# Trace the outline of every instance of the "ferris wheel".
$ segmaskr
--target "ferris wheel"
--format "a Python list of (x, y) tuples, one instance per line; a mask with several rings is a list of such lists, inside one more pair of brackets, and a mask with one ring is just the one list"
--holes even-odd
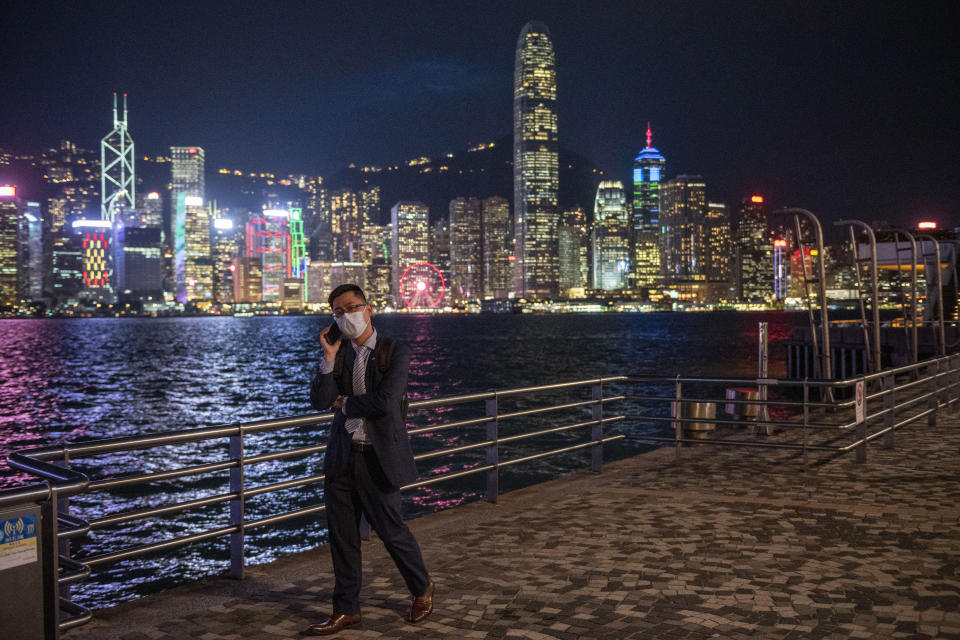
[(440, 271), (432, 264), (424, 262), (410, 265), (404, 272), (400, 280), (400, 290), (401, 296), (407, 308), (418, 309), (438, 308), (445, 292), (445, 281)]

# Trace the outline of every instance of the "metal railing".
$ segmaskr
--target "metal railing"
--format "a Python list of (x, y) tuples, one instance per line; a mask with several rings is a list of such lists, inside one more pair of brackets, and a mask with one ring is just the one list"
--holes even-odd
[[(326, 507), (321, 503), (251, 519), (247, 515), (246, 500), (259, 495), (322, 484), (324, 475), (316, 474), (251, 487), (246, 480), (250, 467), (267, 462), (314, 456), (327, 450), (325, 445), (313, 445), (249, 455), (244, 440), (253, 435), (300, 427), (314, 427), (330, 423), (333, 413), (311, 415), (47, 447), (14, 453), (9, 460), (11, 466), (45, 480), (45, 484), (0, 492), (0, 507), (41, 503), (45, 512), (44, 553), (45, 591), (52, 595), (44, 604), (47, 638), (57, 638), (61, 632), (89, 621), (91, 612), (69, 600), (69, 589), (103, 565), (203, 541), (229, 536), (231, 576), (241, 579), (245, 564), (245, 534), (255, 529), (319, 513)], [(414, 456), (418, 461), (467, 452), (484, 452), (484, 464), (420, 480), (401, 488), (406, 491), (476, 474), (485, 475), (485, 499), (495, 503), (499, 494), (500, 470), (551, 456), (583, 450), (591, 452), (591, 468), (598, 473), (603, 467), (603, 444), (623, 439), (624, 435), (604, 435), (604, 426), (623, 420), (625, 415), (604, 416), (604, 405), (625, 399), (623, 395), (605, 395), (605, 386), (628, 380), (620, 376), (448, 397), (410, 403), (410, 412), (456, 407), (483, 407), (479, 416), (409, 429), (411, 436), (482, 427), (483, 440), (425, 451)], [(88, 556), (78, 561), (71, 557), (68, 539), (108, 526), (153, 518), (224, 503), (230, 504), (228, 521), (215, 528)], [(189, 477), (199, 480), (221, 471), (229, 472), (229, 492), (158, 506), (111, 513), (86, 521), (71, 515), (66, 497)], [(222, 460), (152, 472), (92, 478), (69, 467), (79, 460), (112, 453), (150, 450), (155, 456), (162, 447), (226, 439), (227, 446)], [(502, 446), (537, 437), (589, 428), (589, 440), (513, 458), (502, 458)], [(506, 421), (572, 411), (589, 411), (591, 418), (509, 435), (500, 435), (500, 425)], [(501, 402), (510, 399), (529, 403), (540, 394), (590, 389), (589, 399), (501, 411)]]
[[(694, 444), (785, 449), (800, 452), (805, 465), (811, 452), (834, 456), (855, 451), (856, 462), (867, 462), (867, 444), (881, 437), (884, 447), (894, 447), (896, 431), (925, 418), (934, 426), (939, 409), (960, 407), (960, 355), (951, 355), (845, 380), (803, 380), (620, 376), (456, 396), (410, 403), (410, 410), (437, 415), (457, 406), (480, 414), (408, 429), (415, 442), (443, 432), (475, 432), (480, 440), (422, 451), (414, 457), (418, 462), (463, 453), (482, 454), (482, 460), (468, 467), (423, 479), (402, 488), (410, 490), (478, 474), (485, 476), (485, 499), (495, 503), (500, 492), (500, 470), (561, 454), (589, 450), (591, 470), (602, 471), (604, 444), (623, 439), (674, 444), (679, 459), (683, 445)], [(46, 592), (45, 614), (51, 623), (49, 638), (89, 620), (91, 612), (69, 601), (69, 587), (104, 565), (197, 542), (229, 537), (231, 575), (240, 579), (244, 573), (246, 532), (323, 512), (322, 503), (251, 518), (245, 501), (256, 496), (321, 484), (325, 476), (313, 474), (251, 486), (248, 471), (261, 463), (314, 456), (325, 451), (325, 445), (303, 446), (250, 454), (245, 440), (256, 434), (328, 424), (334, 415), (327, 413), (41, 448), (12, 454), (10, 465), (43, 479), (45, 484), (0, 492), (0, 507), (33, 503), (42, 504), (45, 524)], [(230, 505), (226, 523), (182, 536), (106, 551), (77, 560), (70, 556), (69, 539), (89, 531), (225, 503)], [(67, 496), (146, 485), (160, 481), (189, 478), (199, 481), (223, 470), (229, 473), (228, 491), (172, 503), (105, 514), (85, 522), (70, 513)], [(69, 467), (78, 460), (110, 453), (136, 451), (226, 439), (223, 459), (170, 469), (91, 478)], [(515, 457), (504, 457), (504, 446), (542, 436), (572, 432), (589, 429), (589, 440)], [(500, 429), (503, 424), (536, 416), (551, 416), (550, 426), (508, 434)], [(727, 418), (691, 416), (684, 408), (699, 403), (723, 404)], [(526, 406), (546, 395), (588, 390), (590, 398)], [(604, 406), (617, 402), (637, 411), (605, 415)], [(730, 388), (756, 392), (756, 400), (730, 397)], [(707, 425), (727, 431), (706, 437), (692, 428)], [(627, 424), (630, 434), (604, 432), (613, 423)], [(574, 414), (578, 419), (562, 423), (556, 414)], [(857, 387), (862, 388), (862, 406), (858, 409)]]
[[(631, 377), (628, 382), (642, 386), (674, 387), (670, 395), (627, 395), (626, 400), (642, 402), (661, 411), (627, 416), (631, 419), (669, 426), (671, 435), (633, 435), (631, 439), (674, 444), (678, 460), (684, 444), (695, 444), (799, 450), (805, 464), (809, 452), (836, 454), (854, 452), (858, 463), (867, 462), (867, 443), (882, 437), (884, 447), (894, 447), (895, 431), (926, 418), (933, 427), (940, 408), (960, 409), (960, 355), (949, 355), (844, 380), (815, 380)], [(730, 419), (689, 417), (683, 408), (702, 403), (727, 406)], [(732, 398), (717, 391), (744, 387), (762, 397), (762, 388), (771, 391), (767, 401)], [(705, 424), (733, 427), (722, 437), (703, 437), (703, 432), (692, 434), (689, 425)], [(733, 416), (745, 407), (754, 407), (753, 416), (746, 418)], [(753, 437), (768, 429), (779, 431), (777, 438)], [(846, 400), (831, 400), (831, 396), (850, 398)], [(669, 414), (662, 409), (669, 406)]]

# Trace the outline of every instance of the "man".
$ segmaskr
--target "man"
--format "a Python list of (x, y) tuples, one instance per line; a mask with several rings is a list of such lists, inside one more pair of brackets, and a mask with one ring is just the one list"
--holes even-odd
[(328, 297), (333, 315), (342, 337), (331, 344), (327, 340), (328, 327), (321, 332), (323, 359), (311, 382), (311, 405), (320, 412), (331, 407), (335, 410), (324, 461), (326, 511), (335, 580), (332, 616), (307, 631), (316, 635), (334, 634), (361, 621), (359, 602), (362, 574), (359, 522), (362, 513), (385, 545), (414, 597), (409, 617), (410, 622), (419, 622), (432, 612), (434, 585), (425, 568), (418, 543), (403, 521), (400, 510), (400, 487), (416, 479), (417, 473), (403, 415), (402, 403), (407, 385), (410, 351), (406, 345), (378, 335), (371, 323), (372, 310), (359, 286), (346, 283), (335, 288)]

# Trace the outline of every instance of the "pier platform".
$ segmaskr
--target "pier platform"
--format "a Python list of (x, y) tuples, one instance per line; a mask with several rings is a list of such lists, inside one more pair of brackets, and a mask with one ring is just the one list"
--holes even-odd
[[(340, 634), (345, 640), (367, 638), (698, 639), (960, 638), (960, 418), (942, 410), (937, 427), (915, 425), (897, 433), (897, 448), (889, 450), (871, 442), (867, 465), (857, 465), (851, 455), (825, 462), (812, 455), (806, 469), (794, 452), (701, 446), (685, 448), (678, 463), (671, 447), (606, 465), (602, 474), (582, 472), (501, 496), (499, 504), (475, 503), (411, 521), (437, 586), (434, 615), (417, 626), (404, 622), (410, 599), (392, 562), (376, 539), (364, 545), (363, 623)], [(92, 623), (64, 634), (67, 640), (220, 640), (300, 638), (303, 630), (329, 613), (333, 571), (326, 547), (248, 569), (244, 581), (214, 578), (97, 612)]]

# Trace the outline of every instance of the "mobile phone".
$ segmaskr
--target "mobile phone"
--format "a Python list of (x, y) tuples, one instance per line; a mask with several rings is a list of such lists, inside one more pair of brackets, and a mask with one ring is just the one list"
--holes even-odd
[(330, 325), (329, 330), (325, 335), (326, 341), (331, 345), (335, 344), (341, 337), (341, 332), (338, 325), (335, 322)]

